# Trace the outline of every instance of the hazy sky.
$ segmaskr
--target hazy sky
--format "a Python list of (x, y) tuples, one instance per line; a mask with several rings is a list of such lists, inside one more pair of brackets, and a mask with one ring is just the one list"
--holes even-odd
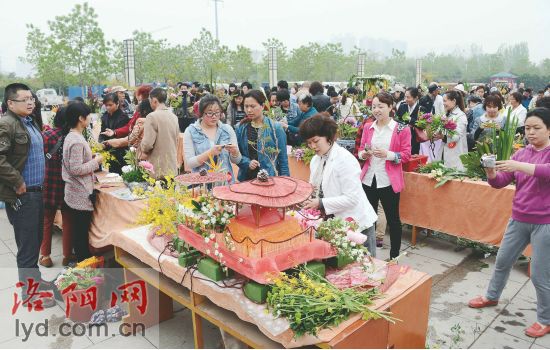
[[(493, 52), (503, 43), (510, 44), (528, 41), (531, 59), (537, 62), (550, 56), (550, 1), (540, 0), (502, 0), (498, 1), (468, 0), (440, 1), (404, 0), (379, 1), (341, 0), (271, 0), (223, 0), (218, 6), (220, 41), (231, 47), (242, 44), (253, 49), (261, 49), (261, 42), (270, 37), (275, 37), (283, 41), (289, 49), (311, 41), (327, 41), (350, 34), (358, 38), (365, 37), (405, 42), (408, 56), (422, 55), (428, 51), (449, 52), (457, 48), (468, 50), (472, 43), (480, 44), (485, 52)], [(90, 0), (90, 5), (96, 9), (100, 25), (107, 39), (121, 40), (130, 37), (133, 30), (150, 31), (155, 38), (167, 38), (169, 42), (185, 44), (198, 35), (202, 26), (214, 33), (214, 0), (175, 1), (171, 0), (154, 1), (130, 0)], [(53, 19), (56, 15), (68, 13), (76, 1), (60, 0), (2, 0), (0, 4), (0, 62), (2, 71), (15, 71), (16, 57), (25, 55), (26, 29), (25, 24), (29, 22), (47, 31), (47, 20)]]

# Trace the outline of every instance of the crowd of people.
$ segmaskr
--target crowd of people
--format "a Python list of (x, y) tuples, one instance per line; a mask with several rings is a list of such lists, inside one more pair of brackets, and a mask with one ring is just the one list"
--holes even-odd
[[(399, 210), (400, 194), (404, 188), (403, 165), (415, 154), (426, 154), (431, 161), (440, 160), (448, 167), (464, 169), (459, 157), (474, 148), (475, 142), (487, 136), (486, 124), (493, 122), (504, 128), (508, 110), (518, 121), (518, 133), (524, 134), (527, 146), (513, 161), (499, 162), (497, 168), (486, 170), (492, 186), (501, 187), (515, 180), (518, 186), (512, 218), (520, 223), (511, 223), (497, 261), (497, 268), (487, 297), (473, 302), (474, 308), (496, 303), (506, 280), (506, 272), (529, 239), (519, 234), (549, 230), (549, 212), (532, 207), (524, 192), (536, 187), (549, 199), (548, 167), (550, 163), (549, 130), (550, 87), (531, 98), (531, 89), (510, 91), (503, 95), (499, 89), (480, 85), (466, 92), (462, 82), (444, 92), (439, 84), (431, 82), (426, 89), (397, 85), (363, 100), (359, 85), (340, 89), (317, 82), (291, 85), (282, 80), (274, 88), (254, 89), (251, 83), (229, 84), (228, 89), (193, 83), (178, 83), (173, 97), (164, 88), (145, 85), (138, 87), (132, 99), (125, 88), (119, 85), (107, 90), (102, 97), (101, 126), (97, 140), (110, 150), (116, 161), (111, 163), (108, 171), (122, 173), (126, 151), (133, 146), (140, 159), (152, 162), (157, 179), (180, 172), (176, 158), (178, 139), (183, 132), (184, 170), (198, 172), (216, 163), (230, 176), (230, 182), (252, 180), (263, 169), (271, 176), (290, 176), (287, 146), (305, 144), (316, 153), (310, 164), (310, 180), (315, 190), (312, 198), (305, 203), (306, 208), (319, 210), (324, 217), (352, 218), (359, 223), (365, 236), (365, 245), (373, 256), (381, 245), (386, 223), (390, 233), (390, 259), (400, 256), (402, 229)], [(6, 202), (6, 212), (13, 227), (18, 248), (17, 261), (21, 279), (41, 280), (38, 264), (47, 267), (54, 265), (51, 256), (51, 232), (56, 211), (61, 210), (62, 220), (63, 266), (89, 258), (88, 233), (95, 201), (94, 176), (103, 160), (100, 154), (93, 154), (85, 135), (92, 123), (91, 110), (80, 98), (70, 101), (57, 111), (51, 125), (43, 124), (39, 102), (29, 87), (15, 82), (7, 86), (0, 121), (0, 200)], [(425, 113), (445, 115), (457, 124), (456, 133), (451, 137), (437, 134), (435, 142), (419, 142), (414, 123)], [(541, 308), (539, 321), (543, 327), (550, 324), (548, 293), (548, 270), (543, 263), (533, 264), (533, 273)], [(350, 152), (337, 144), (338, 130), (341, 123), (349, 123), (358, 128), (355, 151)], [(549, 240), (541, 237), (532, 259), (539, 259)], [(175, 108), (170, 107), (173, 98), (181, 100)], [(233, 164), (239, 169), (234, 175)]]

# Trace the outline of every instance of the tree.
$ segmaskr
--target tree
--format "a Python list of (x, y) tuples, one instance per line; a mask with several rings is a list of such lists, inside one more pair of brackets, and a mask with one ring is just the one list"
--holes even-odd
[(74, 81), (74, 76), (82, 87), (96, 83), (106, 78), (109, 71), (108, 47), (105, 42), (103, 33), (96, 20), (97, 16), (93, 8), (85, 3), (76, 5), (68, 15), (56, 16), (54, 21), (48, 21), (49, 34), (45, 34), (31, 24), (27, 26), (29, 30), (27, 37), (27, 59), (36, 66), (39, 75), (47, 82), (59, 82), (63, 84)]

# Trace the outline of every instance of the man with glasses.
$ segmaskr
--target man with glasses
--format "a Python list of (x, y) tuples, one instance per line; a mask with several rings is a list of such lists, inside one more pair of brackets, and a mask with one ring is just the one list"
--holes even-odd
[[(10, 223), (13, 227), (18, 250), (16, 259), (18, 268), (19, 281), (23, 282), (22, 295), (23, 301), (32, 302), (37, 295), (26, 288), (29, 284), (29, 278), (40, 285), (40, 289), (52, 289), (52, 283), (42, 281), (37, 262), (43, 234), (43, 205), (42, 190), (45, 168), (45, 161), (42, 136), (38, 127), (34, 122), (31, 115), (35, 106), (35, 101), (28, 86), (18, 83), (12, 83), (5, 88), (5, 104), (7, 108), (7, 114), (0, 119), (0, 200), (7, 202), (6, 211)], [(41, 298), (43, 307), (50, 307), (55, 305), (55, 301), (51, 298)]]
[(165, 90), (161, 88), (155, 88), (150, 93), (149, 97), (151, 106), (154, 111), (148, 115), (145, 121), (143, 129), (143, 138), (141, 142), (142, 159), (147, 160), (153, 164), (156, 178), (161, 179), (166, 175), (177, 175), (177, 144), (179, 133), (178, 117), (171, 112), (165, 104), (167, 99), (167, 94)]

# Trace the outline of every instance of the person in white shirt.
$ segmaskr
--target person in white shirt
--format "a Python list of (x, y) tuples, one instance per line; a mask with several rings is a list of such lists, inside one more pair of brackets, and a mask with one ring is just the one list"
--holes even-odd
[(376, 240), (374, 224), (377, 220), (377, 216), (363, 191), (360, 179), (361, 169), (358, 161), (350, 152), (336, 144), (338, 126), (328, 113), (324, 112), (310, 117), (301, 124), (299, 130), (301, 138), (306, 141), (309, 148), (315, 151), (316, 155), (312, 159), (310, 163), (310, 183), (314, 186), (315, 192), (314, 198), (306, 202), (305, 208), (318, 209), (327, 215), (345, 219), (350, 217), (358, 224), (366, 238), (365, 244), (372, 256), (376, 257)]
[(527, 113), (527, 109), (522, 105), (522, 96), (523, 95), (518, 92), (514, 92), (509, 95), (509, 103), (512, 109), (510, 119), (511, 117), (511, 121), (515, 116), (518, 120), (518, 127), (520, 127), (524, 126), (525, 121)]
[(453, 119), (457, 125), (456, 134), (452, 137), (443, 136), (443, 141), (444, 145), (443, 150), (443, 158), (445, 167), (454, 168), (460, 170), (464, 170), (464, 167), (460, 159), (460, 155), (468, 153), (467, 136), (467, 118), (464, 112), (464, 102), (461, 92), (454, 90), (446, 92), (443, 98), (447, 117)]

